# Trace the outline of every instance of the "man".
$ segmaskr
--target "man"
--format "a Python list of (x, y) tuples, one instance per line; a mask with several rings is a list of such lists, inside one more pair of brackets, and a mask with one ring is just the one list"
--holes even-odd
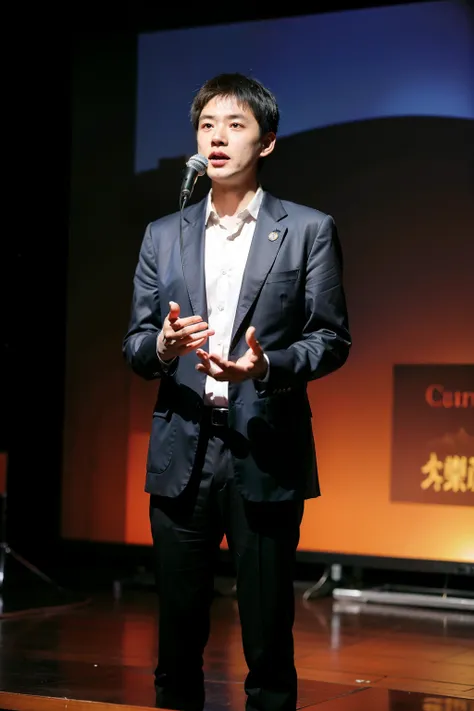
[(206, 199), (184, 209), (180, 241), (180, 211), (147, 225), (135, 275), (131, 321), (124, 342), (124, 354), (132, 369), (143, 378), (161, 380), (150, 433), (145, 490), (150, 494), (150, 516), (159, 603), (159, 659), (155, 674), (157, 705), (187, 711), (201, 711), (204, 705), (203, 652), (209, 636), (209, 610), (213, 594), (213, 564), (224, 533), (235, 563), (237, 595), (248, 674), (245, 681), (248, 711), (294, 711), (298, 700), (293, 644), (294, 601), (293, 574), (304, 500), (320, 495), (306, 383), (339, 369), (346, 361), (350, 346), (345, 298), (341, 278), (341, 251), (333, 218), (314, 209), (280, 200), (263, 191), (258, 181), (258, 166), (274, 150), (280, 113), (273, 95), (257, 81), (238, 74), (226, 74), (207, 81), (195, 96), (191, 109), (199, 153), (207, 158), (211, 190)]

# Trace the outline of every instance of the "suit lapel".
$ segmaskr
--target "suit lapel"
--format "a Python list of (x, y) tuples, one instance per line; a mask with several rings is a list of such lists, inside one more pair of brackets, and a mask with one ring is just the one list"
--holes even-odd
[(185, 209), (183, 219), (181, 258), (184, 278), (187, 288), (192, 310), (194, 315), (200, 315), (205, 322), (208, 318), (204, 268), (204, 251), (205, 241), (204, 237), (205, 227), (205, 214), (207, 197), (199, 202)]
[(259, 212), (255, 229), (244, 273), (232, 331), (231, 343), (229, 353), (233, 350), (239, 337), (243, 322), (249, 310), (256, 299), (266, 277), (274, 262), (284, 240), (287, 230), (283, 219), (287, 214), (283, 207), (281, 201), (267, 193), (265, 193)]

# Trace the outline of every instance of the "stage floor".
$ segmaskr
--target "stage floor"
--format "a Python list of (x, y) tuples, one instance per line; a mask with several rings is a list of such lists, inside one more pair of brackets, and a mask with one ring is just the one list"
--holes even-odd
[[(299, 675), (299, 707), (315, 711), (474, 711), (474, 614), (391, 607), (371, 604), (347, 608), (329, 597), (305, 601), (302, 596), (303, 589), (298, 588), (295, 630), (296, 662)], [(41, 711), (97, 711), (154, 708), (153, 671), (155, 663), (157, 606), (153, 590), (124, 590), (120, 599), (113, 599), (112, 590), (93, 594), (84, 604), (22, 616), (15, 615), (0, 617), (0, 708)], [(205, 655), (207, 711), (244, 711), (243, 682), (246, 672), (241, 646), (237, 605), (231, 594), (226, 590), (213, 603), (211, 636)]]

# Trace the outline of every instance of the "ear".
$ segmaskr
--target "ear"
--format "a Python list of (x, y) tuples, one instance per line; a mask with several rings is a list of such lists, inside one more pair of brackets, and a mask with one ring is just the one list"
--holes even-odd
[(260, 141), (261, 145), (261, 150), (259, 156), (262, 158), (268, 156), (273, 150), (275, 146), (276, 140), (276, 134), (272, 132), (268, 132), (263, 136)]

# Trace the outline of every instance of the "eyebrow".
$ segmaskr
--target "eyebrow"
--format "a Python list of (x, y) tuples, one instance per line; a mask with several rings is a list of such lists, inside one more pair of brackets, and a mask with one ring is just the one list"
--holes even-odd
[[(225, 116), (224, 118), (227, 119), (245, 119), (248, 117), (244, 114), (238, 113), (237, 114), (233, 114)], [(202, 114), (200, 117), (200, 121), (207, 119), (215, 120), (215, 115), (206, 114)]]

